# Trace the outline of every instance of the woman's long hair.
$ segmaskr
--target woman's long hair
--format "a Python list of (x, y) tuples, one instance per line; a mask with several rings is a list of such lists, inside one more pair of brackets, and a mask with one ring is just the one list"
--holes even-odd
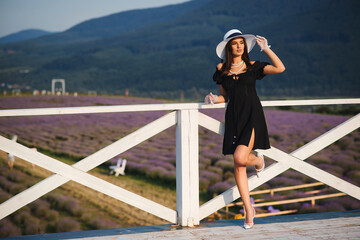
[[(238, 39), (236, 38), (234, 38), (227, 43), (225, 47), (225, 58), (226, 56), (225, 62), (223, 65), (222, 69), (221, 69), (224, 75), (228, 75), (230, 72), (231, 67), (233, 59), (233, 57), (231, 43), (234, 39)], [(242, 38), (244, 41), (244, 51), (242, 55), (242, 60), (245, 62), (247, 70), (250, 70), (252, 67), (252, 63), (251, 65), (249, 56), (248, 52), (248, 48), (245, 39), (241, 37), (238, 38)]]

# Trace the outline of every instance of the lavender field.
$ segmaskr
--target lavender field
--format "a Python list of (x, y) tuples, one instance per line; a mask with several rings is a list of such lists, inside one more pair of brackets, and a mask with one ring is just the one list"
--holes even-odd
[[(126, 204), (122, 202), (97, 192), (80, 184), (71, 181), (67, 183), (11, 214), (0, 221), (0, 237), (51, 233), (126, 227), (166, 224), (167, 222), (148, 213)], [(10, 170), (7, 165), (6, 157), (6, 153), (0, 151), (0, 201), (1, 203), (22, 191), (32, 186), (43, 179), (52, 175), (52, 173), (37, 166), (33, 166), (29, 163), (21, 159), (16, 158), (14, 169)], [(145, 181), (134, 176), (128, 175), (117, 178), (112, 175), (107, 175), (105, 169), (95, 169), (90, 173), (107, 181), (136, 193), (170, 208), (174, 209), (176, 205), (176, 195), (175, 191), (163, 186)], [(56, 158), (69, 164), (72, 163), (64, 158)]]
[[(77, 158), (82, 158), (123, 137), (146, 124), (167, 113), (158, 111), (152, 112), (93, 114), (28, 117), (9, 117), (0, 119), (0, 134), (10, 137), (15, 134), (19, 136), (19, 141), (31, 146), (52, 152), (64, 153)], [(335, 116), (276, 110), (265, 109), (271, 143), (275, 147), (287, 152), (291, 152), (346, 120), (350, 116)], [(128, 159), (128, 172), (146, 175), (151, 178), (160, 178), (170, 183), (175, 181), (175, 126), (118, 156)], [(202, 191), (219, 192), (234, 184), (232, 158), (221, 155), (222, 137), (200, 127), (200, 185)], [(310, 158), (309, 162), (319, 166), (347, 180), (360, 185), (360, 134), (357, 130)], [(162, 103), (160, 100), (118, 97), (86, 96), (30, 96), (26, 97), (12, 97), (0, 98), (0, 109), (25, 108), (60, 107), (102, 105), (120, 105)], [(277, 187), (292, 184), (299, 184), (310, 181), (304, 175), (298, 178), (299, 174), (291, 172), (280, 177), (292, 176), (288, 180), (283, 182), (275, 181), (277, 184), (268, 183), (265, 187)], [(206, 114), (221, 121), (224, 121), (224, 109), (202, 111)], [(249, 175), (253, 174), (253, 169), (249, 169)]]
[[(52, 153), (63, 154), (74, 159), (80, 159), (106, 146), (165, 114), (167, 112), (153, 112), (92, 114), (53, 116), (19, 117), (10, 117), (0, 118), (0, 134), (9, 138), (14, 134), (18, 135), (18, 141), (28, 146), (37, 148), (41, 151), (47, 151)], [(323, 115), (304, 112), (296, 112), (273, 109), (265, 109), (269, 132), (271, 145), (287, 152), (293, 151), (351, 117), (347, 116)], [(145, 176), (150, 179), (157, 180), (165, 185), (175, 186), (175, 127), (172, 127), (118, 156), (128, 160), (126, 174)], [(211, 194), (221, 193), (234, 185), (233, 165), (232, 158), (221, 155), (222, 137), (200, 126), (199, 130), (200, 172), (200, 191)], [(311, 157), (308, 162), (347, 181), (360, 185), (360, 131), (357, 130)], [(22, 97), (0, 97), (0, 109), (55, 107), (86, 106), (119, 105), (164, 103), (160, 100), (120, 97), (90, 96), (26, 96)], [(342, 197), (333, 199), (317, 201), (315, 209), (306, 203), (294, 206), (304, 212), (337, 211), (356, 209), (360, 208), (360, 202), (350, 197)], [(287, 171), (260, 187), (264, 189), (314, 182), (315, 180), (295, 171)], [(224, 109), (201, 111), (206, 114), (221, 121), (224, 121)], [(104, 164), (105, 168), (117, 162), (116, 158)], [(253, 168), (248, 168), (248, 176), (255, 174)], [(267, 166), (271, 164), (272, 160), (266, 159)]]

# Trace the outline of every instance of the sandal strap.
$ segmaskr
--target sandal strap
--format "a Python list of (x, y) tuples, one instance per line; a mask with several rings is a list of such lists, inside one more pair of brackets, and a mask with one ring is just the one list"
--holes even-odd
[(258, 170), (255, 166), (255, 170), (258, 172), (259, 172), (263, 171), (265, 167), (265, 163), (263, 155), (259, 156), (261, 157), (263, 163), (263, 167), (259, 169)]

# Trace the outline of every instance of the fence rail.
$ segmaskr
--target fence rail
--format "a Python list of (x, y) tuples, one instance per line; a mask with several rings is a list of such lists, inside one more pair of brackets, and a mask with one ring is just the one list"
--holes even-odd
[(314, 182), (316, 183), (303, 184), (294, 186), (282, 187), (278, 188), (270, 189), (255, 191), (251, 192), (250, 195), (255, 195), (259, 194), (270, 193), (271, 196), (274, 196), (274, 193), (277, 192), (292, 190), (300, 189), (305, 188), (320, 186), (321, 186), (325, 185), (321, 182)]
[[(176, 223), (183, 226), (191, 226), (198, 225), (200, 220), (225, 206), (240, 197), (237, 187), (233, 187), (199, 207), (199, 152), (198, 148), (199, 140), (198, 129), (199, 125), (221, 135), (224, 133), (224, 124), (200, 112), (199, 109), (208, 109), (225, 108), (226, 104), (207, 105), (202, 103), (181, 103), (177, 104), (155, 104), (81, 107), (53, 108), (19, 109), (0, 110), (0, 117), (10, 117), (75, 114), (153, 111), (172, 111), (163, 116), (93, 154), (70, 166), (43, 154), (32, 150), (0, 135), (0, 149), (53, 172), (56, 173), (0, 204), (0, 220), (24, 206), (71, 180), (155, 215), (172, 223)], [(144, 141), (174, 125), (176, 126), (176, 183), (177, 201), (176, 210), (168, 208), (89, 174), (87, 172), (105, 162)], [(307, 158), (351, 132), (360, 127), (360, 113), (350, 119), (289, 154), (273, 147), (268, 150), (260, 151), (266, 156), (277, 162), (265, 168), (261, 178), (249, 177), (249, 187), (250, 191), (287, 170), (291, 168), (300, 172), (355, 198), (360, 200), (360, 188), (305, 162)], [(360, 104), (360, 98), (348, 99), (295, 100), (273, 101), (262, 101), (263, 107), (318, 105), (351, 104)]]
[[(211, 109), (225, 108), (227, 104), (225, 103), (221, 103), (212, 105), (201, 103), (175, 103), (171, 104), (148, 104), (126, 105), (100, 106), (75, 107), (55, 108), (42, 108), (20, 109), (14, 109), (0, 110), (0, 117), (23, 116), (57, 115), (78, 114), (103, 113), (135, 112), (150, 111), (169, 111), (188, 110)], [(360, 98), (352, 98), (350, 99), (329, 99), (307, 100), (283, 100), (261, 101), (262, 107), (296, 106), (325, 105), (360, 104)]]
[[(316, 200), (332, 198), (341, 197), (347, 195), (344, 193), (330, 193), (328, 194), (319, 195), (315, 196), (301, 197), (291, 199), (273, 200), (266, 201), (263, 199), (254, 199), (253, 207), (259, 207), (281, 205), (303, 202), (311, 202), (313, 208)], [(273, 197), (275, 192), (279, 192), (295, 190), (307, 188), (311, 188), (320, 186), (324, 186), (324, 183), (320, 182), (314, 182), (316, 183), (303, 184), (292, 186), (276, 188), (256, 191), (250, 193), (251, 196), (269, 193)], [(298, 210), (287, 210), (283, 211), (270, 213), (260, 213), (256, 216), (268, 216), (288, 214), (296, 212)], [(224, 212), (227, 216), (230, 215), (237, 215), (228, 211), (230, 207), (239, 206), (243, 207), (243, 201), (238, 201), (240, 202), (235, 202), (227, 204)], [(312, 194), (317, 194), (327, 189), (323, 188), (323, 189), (304, 192), (303, 193), (307, 195)]]

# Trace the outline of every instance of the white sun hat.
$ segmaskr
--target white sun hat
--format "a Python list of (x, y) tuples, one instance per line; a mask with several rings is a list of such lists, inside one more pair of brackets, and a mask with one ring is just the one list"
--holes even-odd
[(233, 39), (239, 37), (241, 37), (245, 39), (247, 45), (248, 53), (252, 50), (256, 43), (255, 38), (255, 36), (250, 34), (242, 34), (242, 32), (240, 30), (236, 29), (232, 29), (225, 34), (224, 37), (223, 41), (218, 44), (216, 48), (216, 52), (218, 57), (225, 60), (225, 47), (228, 42)]

